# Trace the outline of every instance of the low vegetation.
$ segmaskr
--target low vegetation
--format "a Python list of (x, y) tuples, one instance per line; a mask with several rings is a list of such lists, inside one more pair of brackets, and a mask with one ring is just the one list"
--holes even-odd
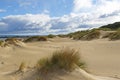
[(45, 73), (49, 72), (50, 71), (59, 70), (63, 70), (70, 71), (75, 69), (76, 67), (76, 65), (82, 68), (84, 68), (85, 64), (82, 62), (80, 57), (79, 52), (73, 49), (70, 49), (66, 48), (68, 49), (63, 49), (55, 51), (51, 57), (49, 58), (40, 59), (37, 63), (36, 67), (38, 72)]
[(24, 70), (26, 66), (25, 62), (21, 62), (20, 66), (19, 67), (18, 71), (23, 72), (24, 72)]
[(112, 30), (118, 30), (116, 29), (120, 28), (120, 22), (114, 22), (116, 23), (106, 25), (99, 28), (108, 28)]
[(60, 34), (56, 36), (63, 38), (66, 38), (68, 36), (65, 34)]
[(108, 36), (110, 40), (120, 40), (120, 31), (116, 31), (116, 32), (109, 34)]
[(73, 33), (68, 34), (68, 37), (73, 38), (75, 40), (89, 40), (98, 39), (100, 36), (100, 31), (96, 29), (91, 30), (81, 31), (80, 31)]
[(47, 41), (47, 37), (43, 36), (33, 36), (31, 37), (30, 37), (24, 40), (24, 42), (28, 42), (39, 41)]
[(89, 31), (87, 30), (85, 31), (79, 31), (72, 33), (68, 34), (67, 36), (74, 39), (75, 40), (82, 40), (85, 35), (89, 33)]
[(110, 28), (98, 28), (98, 30), (107, 31), (112, 31), (112, 29)]
[(15, 38), (7, 38), (5, 41), (6, 46), (8, 44), (16, 44), (16, 42), (21, 41), (21, 39)]
[(0, 40), (0, 46), (2, 46), (4, 41)]
[(83, 39), (86, 40), (88, 40), (99, 39), (100, 35), (100, 31), (98, 30), (92, 30), (86, 35), (85, 35)]
[(57, 37), (55, 35), (51, 34), (47, 35), (48, 38), (52, 38)]

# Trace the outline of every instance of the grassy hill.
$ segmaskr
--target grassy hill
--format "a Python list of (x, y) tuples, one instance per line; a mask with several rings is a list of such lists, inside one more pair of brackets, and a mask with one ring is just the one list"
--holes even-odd
[(105, 25), (99, 28), (108, 28), (112, 30), (116, 30), (120, 28), (120, 22), (116, 22), (112, 24)]

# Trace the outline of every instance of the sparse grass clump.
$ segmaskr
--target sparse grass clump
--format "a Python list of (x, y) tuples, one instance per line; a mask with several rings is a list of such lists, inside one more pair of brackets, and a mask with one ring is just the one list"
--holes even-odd
[(36, 65), (38, 71), (45, 72), (57, 70), (61, 70), (62, 69), (63, 70), (70, 71), (76, 68), (76, 65), (82, 68), (84, 67), (82, 66), (86, 65), (81, 61), (80, 57), (79, 52), (73, 49), (70, 49), (66, 48), (68, 49), (63, 49), (55, 51), (51, 57), (49, 58), (40, 59), (37, 63), (37, 67)]
[(15, 38), (8, 38), (5, 40), (6, 44), (14, 44), (19, 41), (21, 41), (21, 39)]
[(56, 35), (50, 34), (46, 37), (51, 38), (57, 37), (55, 36)]
[(100, 31), (96, 29), (91, 30), (81, 31), (80, 31), (73, 33), (68, 34), (69, 37), (74, 39), (75, 40), (89, 40), (98, 39), (100, 36)]
[(88, 34), (84, 36), (84, 39), (87, 40), (99, 39), (100, 35), (100, 31), (98, 30), (91, 30)]
[(109, 34), (108, 37), (110, 40), (120, 40), (120, 31), (116, 31), (116, 32)]
[(75, 40), (82, 40), (85, 35), (88, 34), (89, 31), (87, 30), (85, 31), (79, 31), (72, 33), (68, 34), (67, 36), (74, 39)]
[(39, 41), (47, 41), (47, 37), (43, 36), (33, 36), (31, 37), (30, 37), (24, 40), (24, 42), (28, 42)]
[(25, 62), (21, 62), (20, 66), (19, 67), (18, 71), (24, 72), (24, 70), (26, 66)]

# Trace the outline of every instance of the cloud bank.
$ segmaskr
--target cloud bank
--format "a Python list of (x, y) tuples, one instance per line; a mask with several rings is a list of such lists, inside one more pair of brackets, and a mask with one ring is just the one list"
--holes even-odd
[(119, 6), (120, 0), (74, 0), (73, 4), (74, 2), (73, 10), (70, 14), (66, 15), (64, 15), (61, 17), (53, 17), (49, 16), (49, 12), (46, 10), (41, 14), (34, 14), (16, 15), (11, 15), (4, 17), (0, 19), (0, 34), (33, 34), (37, 35), (52, 34), (66, 33), (80, 30), (93, 28), (94, 27), (101, 27), (99, 26), (115, 22), (120, 21), (120, 4)]

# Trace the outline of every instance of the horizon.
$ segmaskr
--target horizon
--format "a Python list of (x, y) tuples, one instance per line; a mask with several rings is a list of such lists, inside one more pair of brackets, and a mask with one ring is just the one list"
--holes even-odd
[(7, 35), (5, 34), (14, 35), (38, 35), (57, 34), (62, 34), (83, 30), (94, 28), (98, 28), (98, 27), (120, 21), (120, 0), (83, 0), (85, 1), (77, 0), (35, 0), (1, 0), (0, 5), (0, 35)]

